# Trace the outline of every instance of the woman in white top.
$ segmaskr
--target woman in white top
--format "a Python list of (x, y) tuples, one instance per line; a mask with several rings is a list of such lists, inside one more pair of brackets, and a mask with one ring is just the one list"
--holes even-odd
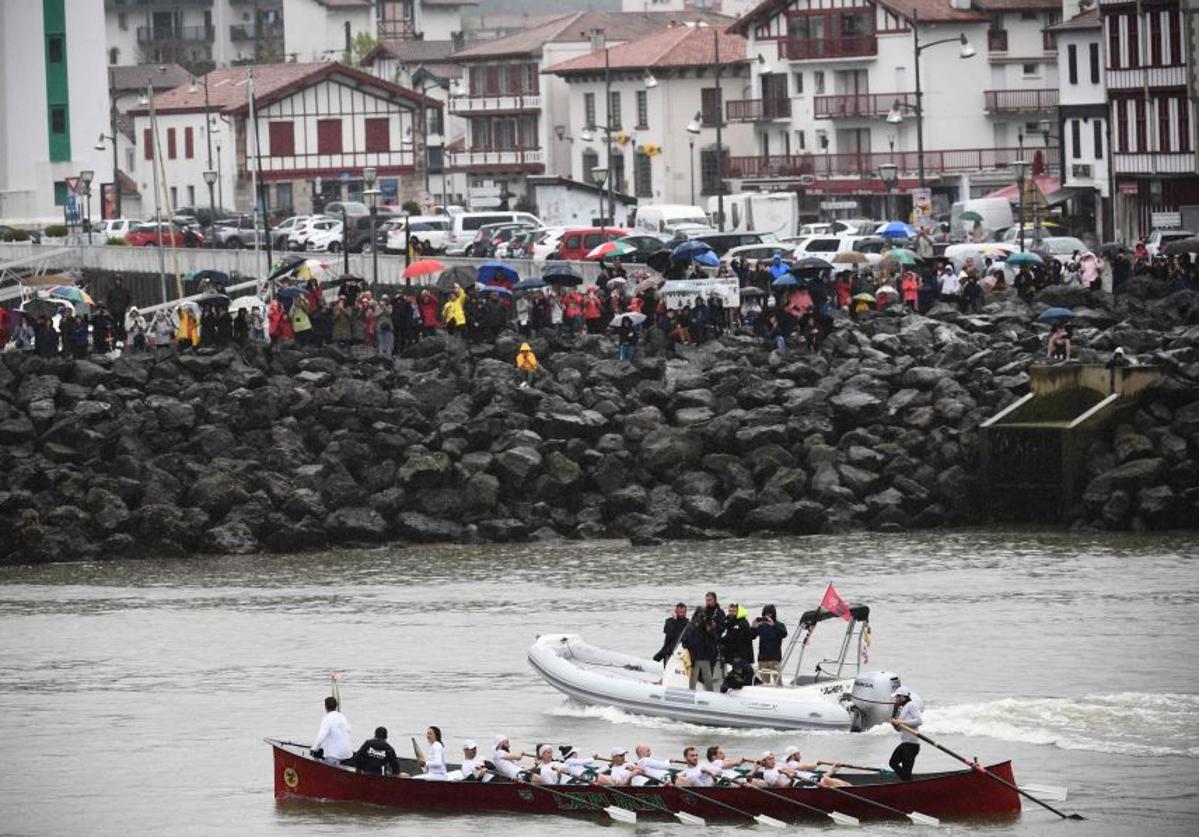
[(441, 738), (441, 732), (438, 726), (430, 726), (426, 731), (426, 740), (428, 744), (428, 751), (424, 758), (417, 759), (425, 772), (414, 777), (422, 780), (445, 781), (447, 777), (444, 748)]
[(536, 769), (531, 778), (533, 783), (540, 784), (561, 784), (561, 765), (555, 763), (553, 748), (551, 744), (541, 744), (538, 750), (538, 763)]

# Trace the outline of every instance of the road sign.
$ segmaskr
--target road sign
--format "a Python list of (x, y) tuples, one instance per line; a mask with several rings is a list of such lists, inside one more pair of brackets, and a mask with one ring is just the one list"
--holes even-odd
[(469, 191), (469, 204), (472, 210), (493, 209), (498, 209), (501, 205), (501, 189), (498, 187), (471, 187)]
[(854, 200), (843, 200), (839, 201), (821, 201), (818, 208), (825, 210), (854, 210), (858, 209), (858, 202)]
[(350, 181), (351, 177), (349, 172), (340, 172), (340, 182), (346, 183)]
[(64, 181), (69, 192), (73, 194), (82, 194), (84, 190), (80, 189), (81, 181), (80, 177), (66, 177)]
[(66, 208), (65, 211), (68, 225), (81, 223), (81, 216), (78, 198), (73, 192), (69, 192), (67, 196)]
[(1180, 228), (1182, 225), (1181, 213), (1174, 211), (1167, 211), (1163, 212), (1151, 212), (1151, 229), (1167, 229)]

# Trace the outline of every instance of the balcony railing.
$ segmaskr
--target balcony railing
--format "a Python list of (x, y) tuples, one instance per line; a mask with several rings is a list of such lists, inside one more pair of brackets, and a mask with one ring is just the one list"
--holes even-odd
[(1116, 174), (1195, 174), (1194, 156), (1193, 152), (1149, 152), (1139, 153), (1115, 152), (1112, 156), (1113, 169)]
[(984, 110), (990, 114), (1051, 111), (1058, 106), (1059, 93), (1058, 89), (1022, 89), (1020, 90), (992, 90), (984, 91)]
[[(257, 39), (254, 24), (230, 25), (230, 36), (232, 41), (251, 41)], [(279, 24), (264, 24), (260, 25), (257, 36), (264, 40), (275, 38), (281, 38), (283, 34), (283, 26)]]
[(780, 57), (789, 60), (809, 60), (877, 56), (877, 37), (873, 34), (869, 35), (826, 38), (792, 38), (779, 41), (779, 49)]
[(146, 44), (170, 41), (178, 41), (204, 43), (212, 43), (215, 36), (215, 28), (206, 26), (183, 26), (181, 27), (137, 27), (137, 37), (138, 43)]
[(450, 112), (461, 114), (476, 114), (492, 112), (536, 111), (542, 109), (542, 97), (538, 94), (527, 95), (515, 94), (516, 95), (468, 96), (457, 97), (450, 100)]
[(1186, 87), (1187, 77), (1185, 65), (1124, 69), (1110, 69), (1106, 71), (1106, 81), (1108, 89), (1141, 89), (1147, 86), (1151, 88)]
[[(906, 152), (887, 152), (754, 156), (733, 156), (726, 159), (725, 176), (731, 178), (796, 177), (807, 175), (815, 177), (860, 177), (877, 178), (879, 165), (889, 163), (898, 166), (900, 173), (917, 173), (919, 158), (916, 151)], [(924, 150), (924, 166), (927, 173), (935, 174), (997, 170), (1007, 170), (1021, 155), (1021, 148)], [(1047, 168), (1056, 169), (1060, 163), (1060, 148), (1050, 147), (1041, 150)]]
[(742, 122), (763, 121), (791, 117), (791, 103), (789, 99), (783, 98), (769, 98), (767, 99), (755, 99), (733, 100), (726, 102), (726, 117), (729, 121)]
[(988, 30), (988, 52), (1008, 52), (1008, 35), (1007, 30)]
[(470, 149), (454, 153), (450, 162), (452, 169), (494, 167), (528, 167), (536, 172), (544, 169), (546, 153), (541, 149), (507, 149), (503, 150), (487, 149)]
[(853, 94), (814, 96), (814, 117), (821, 118), (869, 117), (887, 116), (896, 101), (914, 108), (916, 104), (915, 93), (900, 93)]

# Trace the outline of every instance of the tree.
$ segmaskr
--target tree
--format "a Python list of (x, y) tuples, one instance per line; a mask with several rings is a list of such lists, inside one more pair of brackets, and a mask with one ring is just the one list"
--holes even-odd
[(379, 42), (368, 34), (363, 32), (359, 32), (355, 36), (352, 42), (352, 56), (346, 55), (346, 63), (358, 64), (377, 46)]

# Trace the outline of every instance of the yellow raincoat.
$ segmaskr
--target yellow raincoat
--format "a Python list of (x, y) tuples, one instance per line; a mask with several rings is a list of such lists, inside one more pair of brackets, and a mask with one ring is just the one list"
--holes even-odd
[(177, 339), (180, 343), (189, 342), (194, 346), (198, 345), (200, 341), (200, 335), (197, 318), (193, 316), (190, 309), (182, 306), (178, 311), (178, 326), (176, 335)]
[(538, 361), (529, 344), (523, 342), (516, 357), (515, 364), (518, 369), (523, 372), (535, 372), (538, 368)]
[(448, 300), (443, 307), (442, 314), (442, 318), (445, 323), (456, 327), (464, 327), (466, 322), (465, 313), (465, 302), (466, 296), (465, 291), (459, 290), (459, 292)]

